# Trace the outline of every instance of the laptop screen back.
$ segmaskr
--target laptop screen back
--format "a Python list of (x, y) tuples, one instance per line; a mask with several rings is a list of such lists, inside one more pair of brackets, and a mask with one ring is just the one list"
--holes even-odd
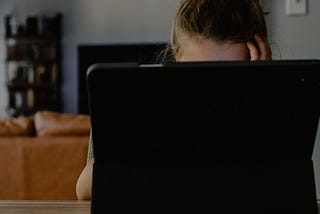
[(316, 213), (316, 201), (312, 160), (312, 155), (320, 111), (320, 75), (318, 62), (273, 61), (248, 63), (237, 62), (195, 63), (180, 63), (168, 66), (95, 65), (88, 73), (89, 99), (95, 160), (93, 188), (93, 209), (95, 213), (104, 212), (122, 213), (132, 209), (144, 213), (157, 213), (168, 212), (169, 206), (173, 212), (186, 213), (212, 212), (224, 209), (224, 213), (240, 212), (253, 213)]

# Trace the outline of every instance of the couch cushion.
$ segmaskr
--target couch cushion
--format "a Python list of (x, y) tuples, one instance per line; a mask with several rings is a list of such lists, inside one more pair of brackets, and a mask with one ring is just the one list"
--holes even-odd
[(82, 136), (84, 135), (89, 136), (90, 132), (90, 118), (88, 115), (72, 114), (63, 113), (48, 111), (38, 111), (34, 116), (34, 123), (37, 137), (38, 136)]
[(30, 117), (26, 117), (20, 116), (22, 117), (14, 118), (10, 118), (0, 119), (0, 136), (30, 136), (32, 135), (34, 130), (33, 123), (33, 119)]

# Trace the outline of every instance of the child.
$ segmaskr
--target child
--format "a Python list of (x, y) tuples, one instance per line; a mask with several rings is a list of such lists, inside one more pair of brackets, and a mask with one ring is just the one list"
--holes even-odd
[[(169, 57), (175, 61), (183, 62), (184, 61), (201, 61), (234, 60), (271, 60), (271, 49), (267, 40), (267, 31), (265, 19), (266, 14), (263, 10), (259, 0), (181, 0), (180, 6), (173, 23), (171, 41), (165, 56)], [(93, 161), (94, 163), (91, 139), (90, 142), (87, 165), (79, 177), (76, 189), (79, 200), (87, 200), (91, 198), (92, 171)]]

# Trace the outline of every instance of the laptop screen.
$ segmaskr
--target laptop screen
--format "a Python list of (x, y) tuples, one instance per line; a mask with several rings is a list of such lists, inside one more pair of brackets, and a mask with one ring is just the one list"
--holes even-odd
[[(99, 203), (111, 200), (114, 204), (104, 211), (112, 211), (120, 201), (142, 212), (150, 210), (154, 213), (172, 205), (177, 213), (183, 207), (191, 213), (208, 210), (215, 211), (225, 207), (227, 214), (238, 209), (251, 213), (316, 213), (313, 167), (311, 158), (317, 129), (320, 109), (320, 78), (319, 61), (273, 61), (269, 62), (224, 62), (180, 63), (164, 66), (144, 66), (100, 64), (92, 67), (88, 73), (89, 99), (95, 160), (93, 188), (93, 201), (97, 210), (102, 209)], [(270, 207), (260, 210), (266, 200)], [(142, 195), (134, 197), (139, 191)]]

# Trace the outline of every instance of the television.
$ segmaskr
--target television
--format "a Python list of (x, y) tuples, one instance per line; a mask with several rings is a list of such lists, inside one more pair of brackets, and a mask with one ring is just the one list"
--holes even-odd
[(108, 63), (129, 62), (141, 64), (154, 64), (158, 63), (158, 59), (162, 51), (167, 47), (167, 43), (163, 42), (162, 43), (146, 43), (124, 44), (99, 44), (95, 45), (87, 44), (79, 45), (78, 48), (78, 107), (78, 113), (83, 114), (89, 114), (88, 101), (87, 89), (86, 76), (87, 70), (92, 64), (99, 63)]

